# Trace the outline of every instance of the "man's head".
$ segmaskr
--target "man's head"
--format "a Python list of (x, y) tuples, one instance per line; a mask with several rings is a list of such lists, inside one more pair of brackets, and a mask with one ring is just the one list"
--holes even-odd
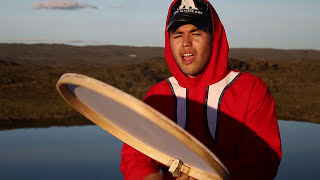
[(181, 25), (175, 32), (170, 32), (170, 44), (172, 53), (175, 60), (181, 71), (186, 75), (190, 77), (194, 77), (201, 73), (210, 60), (212, 52), (212, 39), (211, 34), (199, 29), (195, 26), (191, 24)]
[(194, 77), (201, 73), (210, 60), (212, 52), (212, 21), (210, 9), (208, 4), (203, 1), (199, 0), (179, 0), (172, 6), (171, 10), (167, 28), (170, 34), (170, 44), (172, 53), (175, 60), (181, 71), (186, 75), (190, 77)]

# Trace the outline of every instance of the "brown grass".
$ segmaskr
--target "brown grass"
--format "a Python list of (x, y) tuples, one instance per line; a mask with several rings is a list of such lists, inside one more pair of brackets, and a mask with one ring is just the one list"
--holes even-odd
[[(21, 61), (11, 61), (10, 58), (0, 59), (0, 129), (4, 129), (22, 127), (30, 127), (60, 125), (76, 125), (90, 123), (90, 121), (86, 121), (80, 114), (72, 109), (68, 104), (64, 102), (55, 89), (55, 85), (61, 75), (67, 72), (72, 72), (84, 74), (108, 83), (140, 99), (143, 98), (150, 87), (160, 81), (170, 76), (170, 73), (163, 57), (155, 57), (148, 60), (134, 61), (132, 62), (130, 57), (127, 57), (126, 63), (103, 65), (92, 64), (71, 66), (57, 63), (53, 66), (46, 66), (35, 63), (27, 64), (17, 63)], [(268, 86), (274, 97), (276, 105), (276, 111), (279, 119), (320, 122), (320, 73), (320, 60), (269, 61), (265, 58), (256, 59), (252, 58), (245, 60), (240, 60), (229, 58), (229, 64), (232, 68), (252, 73), (262, 78)]]

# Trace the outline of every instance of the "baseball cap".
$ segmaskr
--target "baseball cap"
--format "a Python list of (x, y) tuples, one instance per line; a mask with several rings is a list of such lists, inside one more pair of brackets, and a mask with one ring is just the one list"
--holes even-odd
[(178, 0), (172, 6), (169, 19), (168, 21), (167, 30), (173, 32), (177, 30), (180, 26), (187, 24), (192, 24), (196, 26), (198, 28), (205, 31), (210, 31), (212, 28), (212, 21), (210, 8), (208, 3), (202, 0)]

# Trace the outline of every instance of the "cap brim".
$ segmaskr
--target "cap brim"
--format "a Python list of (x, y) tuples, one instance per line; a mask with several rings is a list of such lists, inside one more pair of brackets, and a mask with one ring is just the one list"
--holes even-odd
[(179, 16), (171, 20), (169, 20), (167, 27), (167, 31), (169, 31), (169, 30), (174, 32), (175, 31), (181, 26), (186, 24), (190, 24), (195, 25), (198, 29), (206, 31), (210, 29), (210, 23), (202, 18), (201, 17), (197, 18), (188, 16), (186, 15), (182, 15), (184, 16)]

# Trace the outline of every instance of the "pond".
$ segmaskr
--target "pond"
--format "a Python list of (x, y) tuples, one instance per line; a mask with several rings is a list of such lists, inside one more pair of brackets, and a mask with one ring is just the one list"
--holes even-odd
[[(97, 126), (75, 126), (71, 127), (32, 128), (0, 131), (0, 180), (27, 179), (109, 179), (123, 179), (122, 175), (119, 168), (121, 158), (120, 153), (122, 142), (118, 140)], [(283, 151), (283, 156), (276, 180), (291, 179), (291, 180), (304, 178), (311, 179), (320, 179), (319, 171), (320, 153), (320, 125), (316, 124), (291, 121), (279, 121), (280, 130), (282, 139)]]

